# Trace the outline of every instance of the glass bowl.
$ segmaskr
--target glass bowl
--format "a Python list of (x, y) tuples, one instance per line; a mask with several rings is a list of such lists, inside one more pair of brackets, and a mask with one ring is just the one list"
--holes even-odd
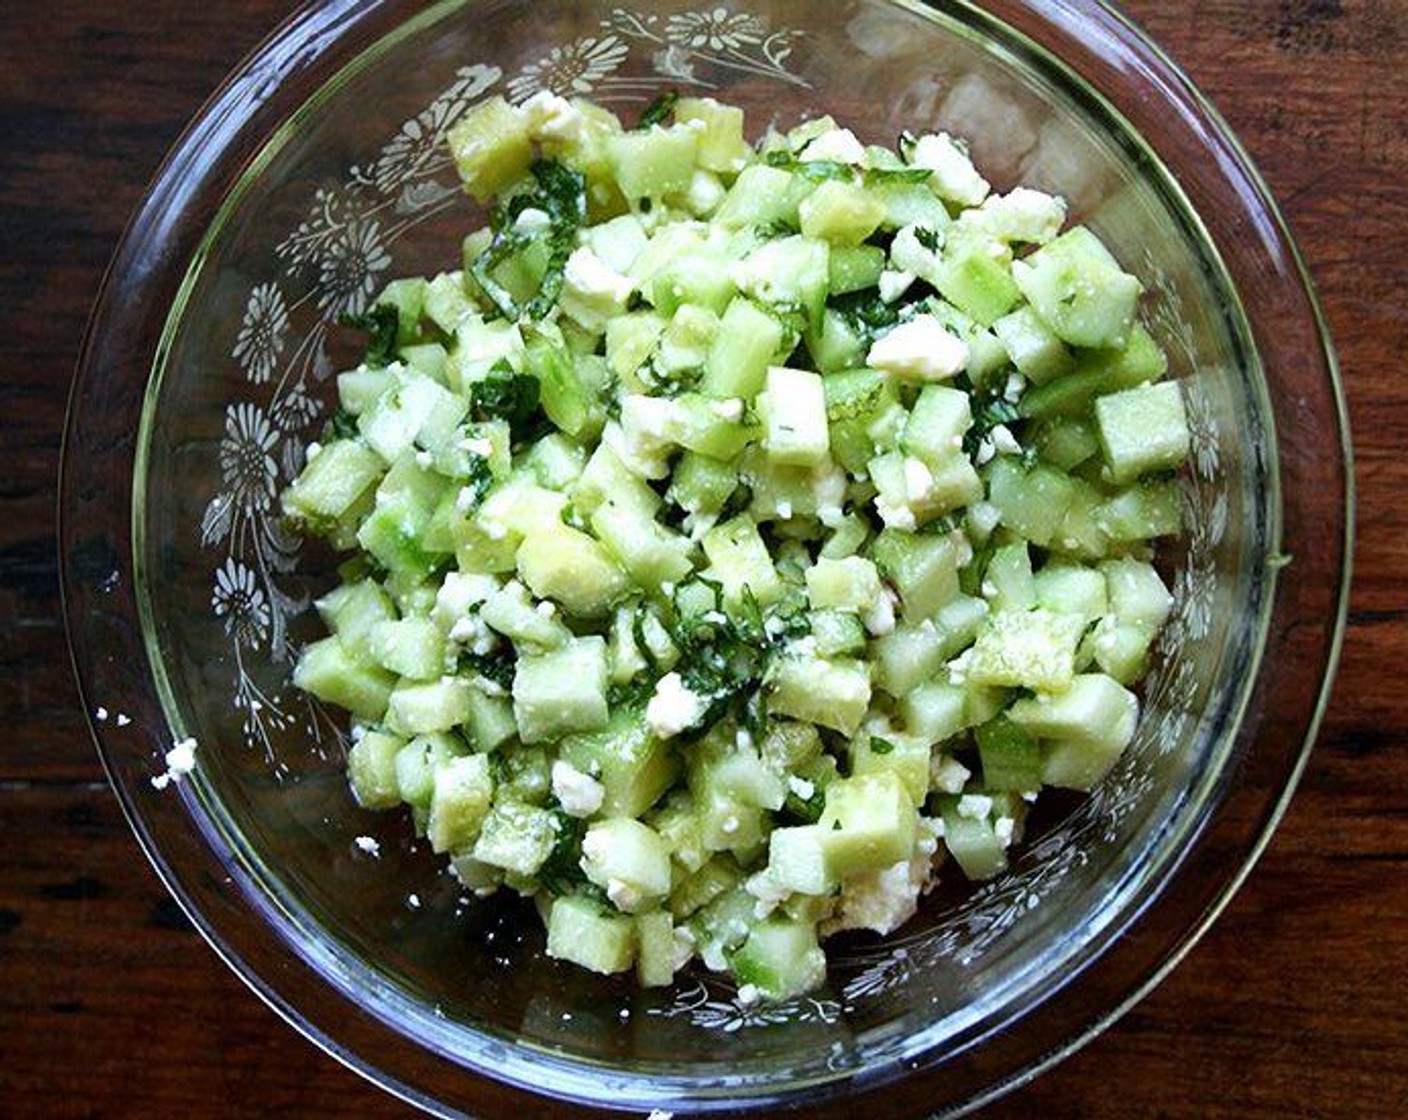
[[(338, 1), (302, 8), (226, 82), (176, 146), (135, 217), (98, 300), (72, 395), (61, 486), (65, 610), (78, 675), (104, 762), (147, 856), (213, 946), (262, 998), (317, 1044), (392, 1092), (439, 1114), (496, 1117), (543, 1108), (539, 1094), (620, 1111), (743, 1112), (802, 1106), (813, 1116), (956, 1114), (1021, 1082), (1107, 1025), (1165, 974), (1229, 899), (1285, 809), (1323, 710), (1343, 625), (1352, 512), (1347, 428), (1329, 340), (1301, 263), (1264, 185), (1218, 115), (1161, 52), (1112, 7), (1077, 0), (905, 1), (729, 0), (715, 4)], [(340, 769), (345, 742), (339, 719), (290, 689), (291, 656), (316, 629), (307, 604), (332, 581), (330, 558), (281, 526), (275, 498), (329, 412), (334, 371), (354, 361), (355, 340), (332, 324), (395, 276), (451, 268), (473, 213), (438, 143), (470, 104), (497, 92), (519, 101), (539, 89), (590, 95), (627, 114), (670, 86), (744, 104), (754, 131), (828, 111), (871, 141), (891, 142), (902, 129), (959, 131), (997, 187), (1026, 184), (1059, 192), (1146, 283), (1145, 315), (1185, 387), (1195, 450), (1180, 482), (1189, 532), (1166, 556), (1177, 605), (1144, 690), (1137, 740), (1095, 793), (1045, 817), (1005, 875), (967, 893), (940, 894), (899, 934), (837, 944), (829, 986), (802, 1000), (749, 1007), (715, 975), (689, 973), (668, 990), (647, 992), (546, 959), (534, 915), (501, 899), (467, 901), (398, 814), (368, 814), (355, 807)], [(198, 744), (194, 773), (164, 784), (164, 752), (190, 735)]]

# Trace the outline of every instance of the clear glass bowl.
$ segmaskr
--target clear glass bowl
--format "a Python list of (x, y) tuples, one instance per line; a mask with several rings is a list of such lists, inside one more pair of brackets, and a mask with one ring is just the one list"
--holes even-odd
[[(1168, 60), (1114, 9), (1078, 0), (964, 2), (745, 0), (705, 4), (338, 1), (300, 10), (222, 87), (172, 153), (134, 219), (95, 311), (71, 403), (62, 489), (62, 541), (68, 630), (86, 704), (125, 716), (94, 725), (103, 760), (147, 855), (214, 947), (257, 992), (308, 1037), (389, 1090), (441, 1114), (495, 1117), (538, 1108), (536, 1093), (621, 1109), (729, 1112), (804, 1105), (813, 1116), (954, 1114), (1019, 1083), (1107, 1025), (1165, 973), (1218, 912), (1266, 842), (1300, 773), (1326, 698), (1343, 622), (1351, 513), (1348, 435), (1329, 341), (1299, 258), (1263, 184), (1217, 114)], [(1099, 790), (1046, 816), (1007, 875), (974, 891), (938, 895), (900, 935), (837, 945), (829, 987), (792, 1004), (747, 1009), (717, 977), (690, 974), (669, 991), (646, 992), (545, 959), (535, 917), (499, 899), (466, 902), (400, 816), (360, 812), (345, 789), (340, 722), (289, 688), (290, 655), (315, 626), (304, 608), (331, 580), (330, 558), (282, 529), (274, 501), (328, 412), (334, 371), (352, 360), (355, 342), (330, 324), (391, 277), (451, 267), (473, 211), (436, 143), (465, 108), (487, 94), (586, 93), (627, 114), (667, 86), (708, 92), (747, 106), (754, 129), (828, 111), (872, 141), (939, 126), (971, 137), (976, 158), (1000, 188), (1022, 182), (1062, 193), (1147, 284), (1147, 317), (1186, 387), (1196, 448), (1182, 485), (1190, 533), (1167, 557), (1178, 604), (1146, 688), (1137, 742)], [(189, 734), (199, 742), (197, 771), (159, 791), (165, 750)], [(368, 834), (381, 844), (375, 859), (354, 843)]]

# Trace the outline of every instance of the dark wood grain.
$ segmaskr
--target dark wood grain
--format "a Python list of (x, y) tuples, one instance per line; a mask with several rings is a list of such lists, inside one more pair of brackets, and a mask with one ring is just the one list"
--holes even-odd
[[(102, 777), (72, 687), (59, 617), (52, 499), (68, 380), (89, 306), (124, 223), (164, 151), (225, 72), (288, 12), (287, 0), (212, 5), (19, 0), (0, 21), (0, 330), (6, 345), (0, 404), (0, 662), (7, 729), (0, 772), (0, 1112), (43, 1115), (405, 1116), (406, 1110), (307, 1044), (242, 986), (190, 929), (143, 860)], [(1301, 791), (1261, 864), (1215, 928), (1152, 996), (1082, 1052), (982, 1114), (987, 1118), (1403, 1116), (1408, 1090), (1408, 696), (1401, 683), (1408, 652), (1408, 377), (1408, 145), (1401, 121), (1408, 102), (1408, 7), (1399, 0), (1131, 0), (1128, 6), (1215, 100), (1251, 150), (1284, 206), (1319, 286), (1340, 350), (1357, 442), (1359, 499), (1358, 565), (1349, 635), (1333, 705)]]

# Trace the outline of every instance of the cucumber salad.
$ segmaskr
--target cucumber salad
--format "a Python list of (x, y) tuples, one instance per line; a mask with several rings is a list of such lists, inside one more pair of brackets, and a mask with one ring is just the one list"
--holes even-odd
[(1026, 188), (995, 194), (955, 136), (904, 134), (895, 148), (868, 146), (827, 116), (747, 143), (742, 110), (708, 99), (662, 97), (636, 122), (546, 92), (517, 107), (498, 97), (472, 109), (448, 135), (464, 188), (487, 208), (488, 224), (465, 237), (459, 270), (392, 283), (356, 325), (371, 333), (364, 361), (338, 378), (340, 409), (281, 500), (290, 520), (350, 555), (317, 608), (330, 634), (302, 649), (295, 684), (353, 717), (347, 774), (362, 807), (410, 810), (416, 828), (469, 891), (531, 896), (544, 920), (548, 954), (604, 974), (634, 970), (642, 985), (665, 985), (691, 961), (732, 974), (743, 1000), (793, 998), (825, 980), (824, 939), (843, 930), (889, 934), (911, 918), (944, 867), (976, 881), (1001, 872), (1043, 787), (1089, 790), (1112, 766), (1135, 733), (1138, 681), (1171, 599), (1151, 560), (1155, 540), (1181, 531), (1175, 475), (1189, 444), (1181, 394), (1137, 311), (1142, 286), (1057, 197)]

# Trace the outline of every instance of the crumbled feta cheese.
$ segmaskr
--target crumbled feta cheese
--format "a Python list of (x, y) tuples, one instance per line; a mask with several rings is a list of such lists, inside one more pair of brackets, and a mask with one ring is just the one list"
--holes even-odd
[(540, 236), (548, 232), (552, 226), (552, 219), (548, 213), (536, 207), (529, 207), (521, 211), (514, 223), (514, 232), (530, 237)]
[(740, 728), (736, 731), (735, 738), (735, 744), (738, 750), (743, 751), (751, 751), (754, 744), (753, 735), (745, 728)]
[(493, 445), (491, 440), (486, 437), (467, 437), (458, 443), (461, 449), (482, 459), (489, 459), (493, 453)]
[(814, 782), (792, 775), (788, 777), (788, 789), (802, 801), (810, 801), (815, 794), (816, 788)]
[(130, 717), (123, 713), (118, 713), (116, 717), (115, 722), (118, 727), (124, 727), (130, 724)]
[(968, 522), (976, 534), (981, 538), (986, 538), (996, 529), (1001, 520), (1001, 512), (999, 508), (991, 503), (984, 501), (972, 503), (968, 508)]
[(883, 302), (891, 304), (900, 299), (916, 280), (916, 275), (912, 272), (901, 270), (893, 270), (887, 269), (881, 272), (878, 283), (879, 295)]
[(697, 168), (684, 195), (685, 206), (693, 213), (700, 216), (711, 214), (715, 211), (723, 200), (727, 192), (718, 176), (707, 170)]
[(932, 283), (938, 276), (941, 263), (938, 253), (930, 245), (942, 245), (943, 233), (926, 224), (912, 223), (899, 229), (892, 240), (889, 255), (894, 271), (922, 278)]
[(843, 523), (844, 519), (843, 507), (839, 505), (824, 505), (817, 508), (817, 515), (822, 525), (828, 528), (837, 528)]
[(973, 459), (975, 466), (981, 467), (993, 459), (996, 453), (996, 449), (993, 442), (990, 438), (984, 437), (979, 444)]
[(1013, 370), (1009, 374), (1006, 380), (1002, 396), (1005, 401), (1014, 404), (1018, 402), (1027, 385), (1027, 379), (1020, 372)]
[(933, 489), (935, 482), (934, 476), (925, 463), (918, 459), (910, 457), (904, 460), (904, 472), (906, 496), (911, 505), (922, 502), (927, 498)]
[(783, 500), (776, 503), (776, 512), (779, 519), (784, 521), (791, 520), (794, 512), (792, 502)]
[(421, 908), (421, 901), (417, 893), (410, 893), (406, 899), (406, 904), (408, 908), (415, 910)]
[(565, 265), (563, 287), (560, 302), (563, 311), (588, 330), (602, 330), (609, 320), (625, 311), (637, 284), (632, 278), (617, 273), (600, 260), (590, 248), (583, 246), (574, 250)]
[(752, 1007), (762, 1000), (762, 992), (752, 982), (741, 985), (737, 992), (737, 1001), (741, 1007)]
[(853, 876), (843, 883), (836, 914), (821, 924), (822, 935), (850, 929), (863, 929), (886, 935), (899, 928), (916, 913), (921, 889), (930, 882), (934, 851), (922, 851), (917, 846), (914, 855), (879, 871)]
[[(498, 647), (499, 637), (481, 618), (478, 614), (471, 614), (458, 619), (451, 627), (448, 636), (451, 641), (467, 647), (477, 656), (484, 656), (492, 652)], [(482, 679), (481, 687), (492, 682)]]
[(551, 781), (553, 792), (565, 812), (574, 817), (585, 818), (597, 812), (603, 804), (605, 793), (604, 787), (599, 781), (580, 771), (566, 761), (559, 759), (554, 762), (551, 771)]
[(934, 190), (942, 197), (965, 206), (978, 206), (989, 195), (990, 185), (975, 168), (965, 149), (946, 132), (922, 136), (915, 145), (909, 161), (912, 166), (929, 170), (933, 173), (930, 182)]
[(998, 818), (994, 823), (994, 832), (996, 837), (1004, 847), (1010, 846), (1013, 840), (1016, 822), (1013, 818), (1004, 816)]
[(415, 455), (415, 461), (418, 466), (423, 469), (430, 469), (434, 464), (434, 455), (430, 452), (426, 450), (418, 450)]
[(378, 841), (374, 837), (367, 835), (359, 835), (354, 840), (355, 846), (362, 852), (375, 858), (379, 856), (380, 852), (380, 846)]
[(432, 617), (443, 626), (451, 626), (469, 614), (472, 608), (482, 603), (499, 590), (499, 582), (493, 575), (453, 571), (446, 574), (437, 592)]
[(163, 791), (170, 783), (179, 783), (182, 779), (193, 771), (195, 764), (195, 754), (198, 744), (194, 737), (187, 737), (174, 743), (164, 756), (165, 772), (152, 778), (151, 783), (154, 788)]
[(881, 637), (893, 633), (896, 627), (895, 604), (894, 593), (887, 587), (882, 589), (882, 593), (862, 616), (862, 621), (868, 633), (874, 637)]
[(966, 683), (966, 675), (972, 659), (972, 651), (971, 647), (949, 662), (947, 667), (950, 683), (960, 687)]
[(317, 441), (311, 441), (305, 450), (305, 464), (310, 463), (320, 454), (323, 449), (321, 444)]
[(1015, 437), (1007, 426), (999, 424), (991, 430), (991, 436), (994, 448), (999, 454), (1018, 455), (1022, 454), (1022, 449)]
[(906, 504), (892, 504), (882, 496), (877, 496), (874, 501), (875, 510), (887, 527), (914, 532), (917, 528), (917, 521), (914, 511)]
[(107, 708), (101, 705), (96, 708), (94, 715), (97, 721), (104, 722), (108, 719), (109, 714)]
[(960, 794), (971, 775), (971, 771), (956, 759), (948, 755), (938, 754), (932, 758), (930, 767), (931, 785), (940, 792), (953, 795)]
[(535, 94), (522, 104), (522, 108), (528, 116), (528, 130), (531, 138), (538, 141), (549, 140), (563, 142), (572, 142), (581, 138), (586, 121), (581, 111), (567, 100), (546, 89)]
[(536, 604), (535, 611), (541, 617), (550, 619), (556, 616), (557, 612), (557, 608), (556, 604), (548, 600), (542, 600)]
[(968, 819), (977, 820), (986, 819), (991, 813), (994, 803), (992, 797), (982, 794), (965, 794), (959, 798), (956, 808), (957, 815)]
[(901, 378), (934, 381), (948, 379), (961, 372), (967, 367), (969, 356), (967, 345), (949, 332), (934, 315), (922, 314), (892, 329), (873, 344), (867, 357), (867, 365)]
[(837, 128), (824, 132), (811, 141), (803, 150), (799, 158), (801, 162), (832, 161), (857, 165), (864, 163), (866, 159), (866, 150), (850, 129)]
[(645, 900), (645, 896), (634, 887), (622, 880), (615, 878), (608, 878), (606, 892), (609, 900), (620, 910), (627, 913), (633, 912), (640, 907)]
[(1007, 194), (988, 197), (978, 210), (966, 212), (980, 227), (1012, 241), (1044, 244), (1057, 236), (1066, 220), (1067, 208), (1065, 201), (1060, 197), (1025, 187), (1018, 187)]
[(728, 398), (723, 400), (715, 400), (710, 403), (710, 411), (719, 418), (729, 422), (740, 422), (744, 415), (744, 401), (740, 398)]
[(652, 732), (662, 739), (674, 737), (693, 725), (703, 716), (704, 708), (701, 698), (686, 687), (679, 673), (671, 672), (661, 677), (646, 708), (646, 721)]

